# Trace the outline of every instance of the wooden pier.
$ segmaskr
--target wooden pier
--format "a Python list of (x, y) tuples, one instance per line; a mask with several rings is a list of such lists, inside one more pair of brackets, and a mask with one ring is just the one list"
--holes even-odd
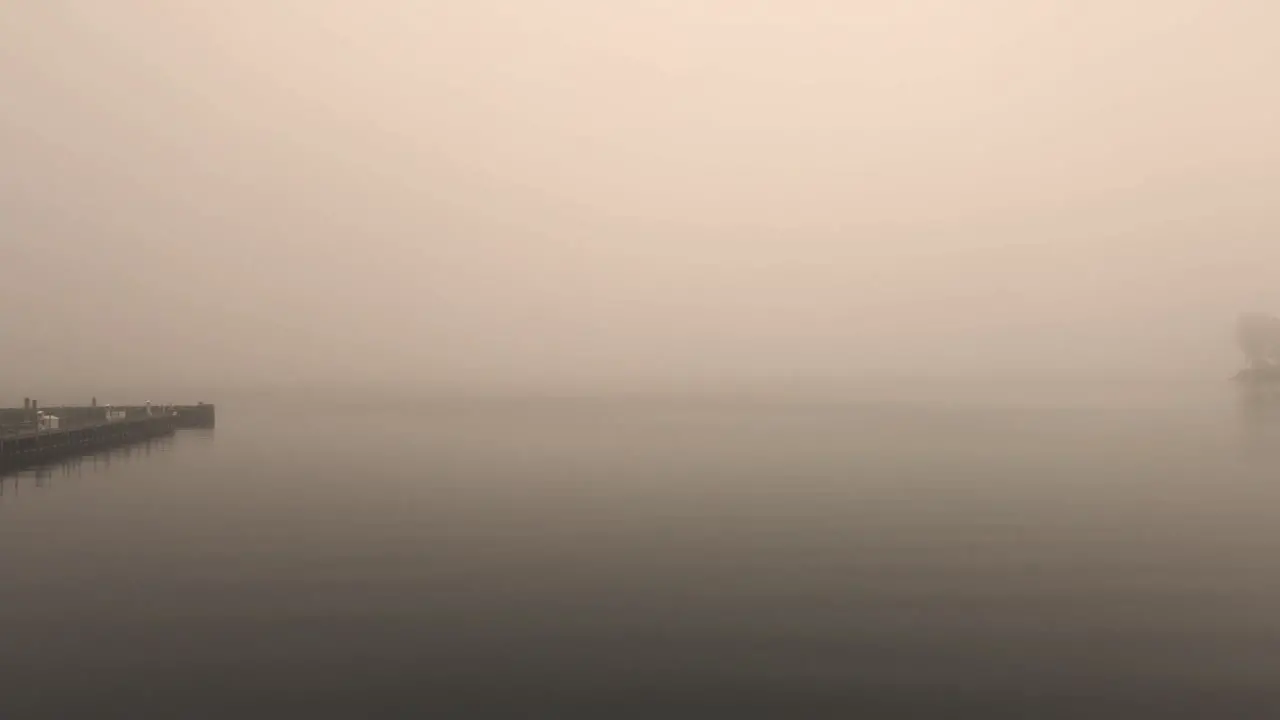
[(57, 418), (57, 427), (50, 427), (48, 422), (41, 424), (38, 406), (29, 402), (25, 408), (0, 409), (0, 474), (169, 434), (183, 427), (213, 427), (215, 423), (215, 408), (209, 404), (158, 407), (144, 406), (64, 406), (45, 408), (46, 415)]

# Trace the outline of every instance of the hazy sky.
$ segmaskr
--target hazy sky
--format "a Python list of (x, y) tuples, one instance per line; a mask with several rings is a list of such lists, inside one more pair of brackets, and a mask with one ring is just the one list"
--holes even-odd
[(147, 382), (214, 386), (338, 380), (422, 385), (695, 382), (835, 377), (887, 369), (1172, 368), (1224, 376), (1237, 369), (1230, 328), (1237, 310), (1280, 308), (1280, 52), (1274, 43), (1280, 5), (1270, 0), (881, 0), (414, 0), (83, 0), (10, 0), (0, 8), (0, 396)]

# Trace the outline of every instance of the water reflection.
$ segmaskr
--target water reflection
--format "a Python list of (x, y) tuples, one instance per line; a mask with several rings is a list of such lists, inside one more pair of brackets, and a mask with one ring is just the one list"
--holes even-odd
[(1239, 389), (1237, 397), (1237, 414), (1242, 430), (1242, 436), (1245, 447), (1251, 454), (1280, 458), (1280, 387), (1262, 386), (1247, 386)]
[(28, 481), (37, 488), (47, 487), (57, 478), (82, 477), (86, 469), (92, 474), (108, 471), (113, 465), (122, 465), (150, 459), (153, 455), (170, 451), (174, 442), (174, 436), (161, 436), (126, 445), (65, 458), (58, 461), (28, 468), (0, 472), (0, 496), (18, 493), (22, 485)]

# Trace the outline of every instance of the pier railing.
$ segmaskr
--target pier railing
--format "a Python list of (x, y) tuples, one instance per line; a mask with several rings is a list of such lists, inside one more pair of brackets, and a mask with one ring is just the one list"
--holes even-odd
[[(179, 415), (178, 425), (184, 427), (211, 427), (214, 423), (214, 406), (201, 403), (195, 405), (44, 405), (21, 408), (0, 408), (0, 438), (39, 433), (50, 433), (84, 428), (121, 421), (130, 421), (154, 416)], [(58, 428), (40, 429), (38, 419), (38, 413), (44, 413), (58, 418)]]
[[(42, 411), (59, 418), (57, 427), (40, 427), (39, 422), (35, 419), (0, 425), (0, 437), (12, 437), (40, 433), (53, 433), (64, 431), (81, 429), (109, 423), (136, 420), (149, 415), (145, 413), (126, 413), (123, 417), (111, 418), (104, 413), (82, 413), (73, 415), (57, 412), (63, 408), (50, 408)], [(174, 414), (175, 410), (154, 408), (149, 416), (157, 417)]]

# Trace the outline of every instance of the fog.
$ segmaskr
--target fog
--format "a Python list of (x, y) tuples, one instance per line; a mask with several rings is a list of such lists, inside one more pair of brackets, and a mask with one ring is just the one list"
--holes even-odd
[(679, 387), (840, 381), (883, 373), (1109, 372), (1227, 376), (1240, 365), (1229, 335), (1238, 310), (1280, 310), (1280, 218), (1274, 208), (1280, 184), (1280, 54), (1273, 45), (1280, 7), (1265, 0), (1000, 1), (526, 0), (183, 2), (28, 0), (0, 5), (0, 397), (61, 396), (103, 387), (221, 388), (329, 384), (393, 388)]

